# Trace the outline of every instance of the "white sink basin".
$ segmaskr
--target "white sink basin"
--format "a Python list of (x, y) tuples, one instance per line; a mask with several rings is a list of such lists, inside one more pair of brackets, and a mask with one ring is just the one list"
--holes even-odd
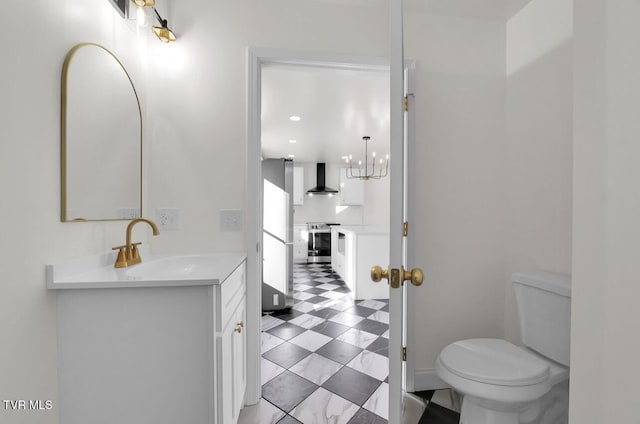
[(115, 253), (110, 253), (83, 258), (57, 264), (46, 266), (48, 288), (53, 289), (86, 288), (134, 287), (174, 286), (218, 284), (226, 279), (246, 258), (244, 253), (177, 254), (173, 255), (154, 255), (141, 250), (142, 263), (123, 268), (114, 268)]
[(212, 278), (221, 265), (221, 260), (220, 256), (208, 254), (209, 255), (185, 255), (162, 257), (155, 257), (124, 269), (126, 275), (135, 279), (148, 280), (185, 280)]

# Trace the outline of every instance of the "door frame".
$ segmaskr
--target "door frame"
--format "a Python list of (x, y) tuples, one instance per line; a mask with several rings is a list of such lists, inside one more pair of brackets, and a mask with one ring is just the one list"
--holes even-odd
[[(248, 96), (247, 109), (247, 204), (247, 222), (245, 235), (247, 254), (247, 286), (246, 290), (247, 316), (247, 387), (245, 397), (245, 405), (252, 405), (258, 403), (261, 397), (261, 312), (262, 284), (258, 283), (262, 281), (261, 253), (262, 217), (263, 206), (261, 193), (262, 175), (260, 163), (261, 157), (261, 67), (265, 64), (298, 65), (339, 69), (353, 69), (376, 70), (390, 72), (389, 62), (387, 58), (366, 56), (334, 54), (281, 49), (248, 47), (247, 51), (248, 81), (247, 92)], [(413, 391), (414, 356), (409, 352), (405, 369), (407, 377), (407, 388)], [(413, 309), (410, 301), (407, 306), (406, 317), (409, 334), (413, 334)], [(413, 75), (415, 68), (415, 61), (406, 61), (404, 67), (408, 69), (410, 89), (413, 84)], [(413, 148), (413, 132), (412, 127), (414, 120), (409, 119), (409, 135), (408, 144), (410, 153)], [(413, 203), (409, 202), (409, 218), (413, 215)], [(413, 194), (413, 187), (410, 183), (408, 189)], [(410, 160), (407, 165), (411, 171)]]

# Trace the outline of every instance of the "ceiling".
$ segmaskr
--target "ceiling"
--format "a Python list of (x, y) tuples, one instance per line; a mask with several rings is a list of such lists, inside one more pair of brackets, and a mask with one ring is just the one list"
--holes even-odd
[[(379, 158), (389, 153), (390, 111), (389, 102), (389, 73), (382, 71), (375, 71), (310, 67), (290, 65), (265, 65), (262, 70), (262, 129), (261, 140), (263, 157), (268, 158), (286, 157), (292, 153), (296, 162), (318, 162), (339, 163), (343, 156), (351, 154), (355, 160), (364, 157), (364, 147), (363, 136), (370, 136), (369, 152), (375, 151)], [(294, 122), (288, 118), (293, 115), (300, 116), (300, 121)], [(294, 145), (288, 140), (297, 140)]]

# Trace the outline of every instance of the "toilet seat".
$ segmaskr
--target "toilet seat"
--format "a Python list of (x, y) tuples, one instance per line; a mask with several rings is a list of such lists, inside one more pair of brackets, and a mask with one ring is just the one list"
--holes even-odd
[(528, 352), (504, 340), (498, 339), (468, 339), (453, 343), (444, 348), (440, 354), (440, 362), (447, 370), (460, 377), (481, 383), (505, 386), (526, 386), (545, 382), (549, 377), (549, 365)]
[(527, 350), (500, 339), (469, 339), (453, 343), (442, 350), (436, 360), (436, 372), (439, 377), (462, 394), (497, 402), (529, 402), (539, 398), (549, 391), (552, 385), (561, 380), (568, 378), (568, 369), (559, 366)]

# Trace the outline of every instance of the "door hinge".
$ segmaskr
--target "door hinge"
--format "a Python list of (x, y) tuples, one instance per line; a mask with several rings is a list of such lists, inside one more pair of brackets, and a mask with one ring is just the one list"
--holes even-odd
[(407, 360), (407, 348), (408, 347), (404, 346), (402, 348), (402, 359), (405, 363)]
[(408, 221), (405, 221), (403, 225), (403, 236), (406, 237), (408, 236), (409, 226), (409, 225)]
[(408, 96), (405, 96), (404, 99), (404, 109), (407, 113), (409, 110), (409, 103)]

